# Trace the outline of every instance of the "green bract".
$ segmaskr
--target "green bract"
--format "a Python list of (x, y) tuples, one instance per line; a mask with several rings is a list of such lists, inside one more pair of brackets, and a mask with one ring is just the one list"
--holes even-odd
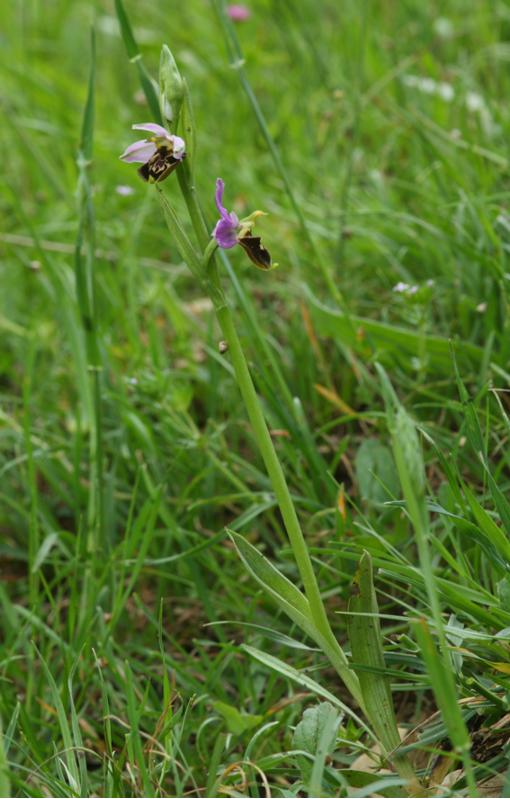
[(185, 85), (174, 58), (170, 50), (167, 45), (163, 45), (161, 50), (159, 75), (160, 95), (160, 105), (162, 117), (170, 127), (176, 129), (181, 109), (184, 99), (185, 89)]

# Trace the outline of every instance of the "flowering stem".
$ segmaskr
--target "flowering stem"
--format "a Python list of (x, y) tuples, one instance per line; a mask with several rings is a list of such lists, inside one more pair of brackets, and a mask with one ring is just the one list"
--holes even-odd
[(204, 268), (207, 270), (211, 261), (211, 260), (218, 249), (218, 245), (215, 239), (212, 236), (204, 252), (203, 259)]
[[(253, 332), (256, 337), (265, 357), (272, 367), (274, 376), (278, 383), (281, 392), (289, 409), (295, 414), (295, 408), (292, 395), (275, 362), (273, 354), (264, 337), (260, 335), (254, 316), (254, 312), (247, 302), (238, 280), (229, 263), (226, 253), (223, 249), (221, 254), (224, 265), (229, 275), (241, 305), (250, 323)], [(207, 251), (211, 239), (195, 189), (189, 165), (185, 160), (177, 171), (180, 189), (185, 201), (196, 238), (203, 250)]]
[(349, 669), (347, 658), (332, 632), (318, 585), (311, 560), (285, 477), (270, 435), (235, 326), (230, 308), (225, 304), (215, 309), (222, 333), (228, 344), (228, 349), (238, 385), (254, 432), (256, 441), (272, 484), (303, 584), (304, 589), (316, 628), (327, 644), (328, 650), (327, 654), (354, 698), (363, 707), (357, 676)]
[(195, 187), (192, 180), (191, 171), (186, 161), (184, 161), (177, 171), (180, 189), (185, 201), (195, 235), (198, 241), (201, 251), (205, 250), (210, 241), (210, 235), (207, 228), (203, 214), (198, 201)]
[[(200, 257), (183, 230), (173, 209), (162, 191), (158, 186), (159, 195), (170, 232), (183, 258), (211, 298), (223, 335), (227, 343), (237, 382), (255, 435), (255, 439), (267, 470), (283, 519), (303, 585), (317, 633), (324, 643), (324, 651), (360, 708), (364, 707), (357, 677), (349, 667), (347, 658), (331, 629), (317, 582), (308, 550), (297, 516), (287, 483), (267, 426), (235, 325), (221, 285), (216, 261), (208, 235), (203, 257)], [(188, 206), (198, 203), (194, 194), (185, 198)], [(184, 179), (180, 184), (185, 195), (190, 186)], [(191, 224), (199, 226), (198, 220), (203, 218), (198, 210), (200, 216), (194, 215)]]

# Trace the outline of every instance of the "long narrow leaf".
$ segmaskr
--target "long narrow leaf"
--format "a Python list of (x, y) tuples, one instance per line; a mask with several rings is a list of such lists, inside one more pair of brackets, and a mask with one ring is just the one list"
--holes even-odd
[(311, 620), (310, 610), (308, 601), (302, 592), (289, 580), (243, 536), (229, 529), (229, 534), (244, 564), (259, 583), (271, 593), (275, 598), (284, 600), (286, 604), (291, 606), (302, 616)]
[(157, 87), (147, 71), (143, 62), (143, 58), (135, 39), (131, 25), (122, 0), (115, 0), (115, 7), (123, 41), (128, 57), (132, 63), (135, 63), (137, 68), (141, 85), (153, 117), (157, 123), (162, 124), (162, 120)]
[(39, 661), (43, 668), (50, 690), (52, 704), (55, 707), (65, 750), (65, 762), (68, 776), (73, 789), (80, 791), (81, 778), (80, 771), (77, 760), (77, 754), (76, 749), (79, 745), (79, 741), (74, 741), (72, 727), (69, 722), (68, 715), (65, 709), (55, 680), (46, 662), (37, 648), (34, 643)]
[[(349, 635), (354, 662), (365, 668), (359, 670), (358, 675), (367, 713), (377, 735), (387, 754), (399, 748), (401, 742), (397, 724), (389, 681), (385, 674), (385, 664), (380, 625), (378, 616), (379, 610), (373, 582), (373, 572), (371, 556), (366, 550), (361, 558), (356, 578), (355, 591), (349, 603), (349, 609), (353, 614), (349, 619)], [(398, 755), (393, 759), (401, 776), (413, 781), (416, 794), (417, 782), (412, 766), (405, 755)]]
[(361, 698), (356, 677), (350, 669), (347, 657), (339, 645), (333, 646), (320, 631), (312, 617), (306, 597), (260, 553), (241, 536), (230, 531), (230, 535), (235, 544), (241, 558), (252, 575), (276, 601), (288, 616), (313, 640), (317, 643), (342, 678), (348, 680), (353, 687), (361, 704)]
[(11, 796), (11, 789), (9, 773), (9, 767), (6, 752), (6, 748), (4, 745), (4, 737), (2, 728), (1, 717), (0, 720), (0, 797), (7, 797)]
[[(404, 367), (409, 365), (411, 357), (419, 355), (423, 348), (431, 367), (444, 373), (450, 373), (452, 366), (451, 346), (449, 339), (438, 336), (424, 335), (411, 329), (385, 323), (363, 317), (348, 315), (337, 309), (331, 309), (321, 303), (308, 291), (311, 303), (312, 318), (318, 334), (325, 336), (331, 336), (360, 353), (365, 353), (367, 349), (367, 339), (379, 350), (378, 355), (381, 359), (383, 354), (387, 353)], [(459, 360), (465, 365), (478, 365), (482, 363), (483, 352), (481, 348), (467, 342), (456, 342), (456, 353)]]
[(469, 751), (470, 742), (465, 723), (457, 700), (454, 680), (451, 671), (445, 667), (443, 659), (438, 653), (428, 625), (425, 619), (421, 619), (415, 626), (416, 635), (431, 681), (433, 692), (447, 728), (451, 740), (458, 753)]
[(373, 734), (361, 718), (349, 707), (343, 703), (340, 699), (307, 675), (307, 674), (300, 672), (281, 660), (269, 654), (248, 645), (242, 645), (241, 649), (255, 659), (313, 693), (317, 696), (324, 698), (336, 707), (342, 710), (357, 722), (374, 741), (376, 740)]

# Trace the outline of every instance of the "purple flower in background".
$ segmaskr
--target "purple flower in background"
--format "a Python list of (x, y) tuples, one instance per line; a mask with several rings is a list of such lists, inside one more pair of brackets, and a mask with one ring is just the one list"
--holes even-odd
[(216, 224), (212, 234), (218, 246), (223, 249), (229, 249), (238, 244), (244, 249), (248, 256), (257, 267), (266, 270), (271, 269), (277, 265), (272, 263), (270, 254), (262, 244), (260, 237), (252, 236), (252, 229), (258, 216), (264, 215), (263, 211), (256, 211), (240, 221), (235, 212), (228, 212), (223, 205), (224, 181), (220, 177), (216, 181), (215, 202), (221, 217)]
[(132, 129), (148, 131), (152, 135), (144, 139), (137, 141), (130, 145), (119, 158), (127, 163), (142, 163), (139, 173), (146, 181), (155, 182), (161, 181), (173, 171), (186, 156), (184, 139), (170, 133), (163, 127), (155, 123), (134, 124)]
[(217, 223), (212, 234), (221, 248), (226, 249), (233, 248), (238, 242), (238, 232), (240, 225), (239, 220), (235, 212), (228, 213), (223, 204), (224, 182), (220, 177), (216, 181), (215, 203), (220, 214), (220, 218)]
[(236, 22), (242, 22), (247, 20), (251, 15), (249, 8), (241, 4), (231, 4), (226, 7), (226, 12), (230, 19)]

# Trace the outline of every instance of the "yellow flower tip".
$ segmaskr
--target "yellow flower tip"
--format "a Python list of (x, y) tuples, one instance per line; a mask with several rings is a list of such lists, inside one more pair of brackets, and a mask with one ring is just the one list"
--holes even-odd
[(269, 215), (265, 212), (260, 210), (255, 210), (248, 216), (239, 221), (242, 223), (240, 224), (249, 223), (253, 224), (258, 217), (262, 216), (266, 216)]

